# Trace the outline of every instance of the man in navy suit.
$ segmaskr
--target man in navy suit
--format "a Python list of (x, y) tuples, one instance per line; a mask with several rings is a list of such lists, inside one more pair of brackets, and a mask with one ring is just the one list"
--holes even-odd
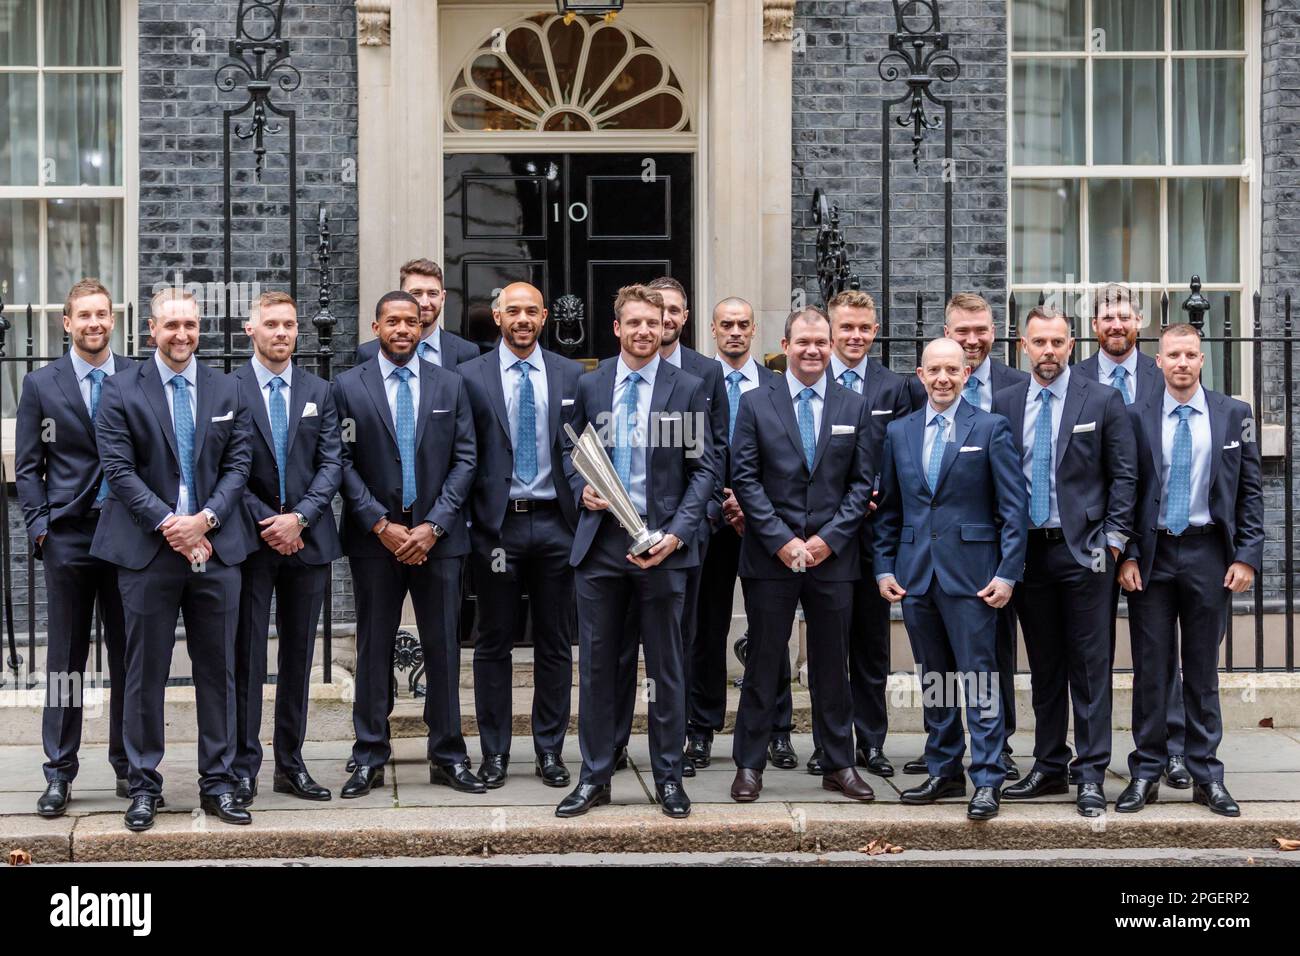
[[(480, 351), (476, 345), (440, 326), (439, 318), (446, 299), (442, 269), (438, 264), (427, 258), (416, 258), (405, 263), (399, 270), (399, 289), (412, 295), (419, 302), (421, 331), (417, 351), (419, 358), (450, 370), (456, 370), (459, 365), (479, 357)], [(359, 344), (356, 355), (357, 365), (372, 359), (380, 352), (379, 339), (373, 339)]]
[(1162, 332), (1157, 359), (1166, 387), (1130, 409), (1137, 441), (1138, 489), (1135, 535), (1126, 548), (1119, 581), (1128, 593), (1134, 664), (1133, 728), (1135, 748), (1128, 759), (1131, 781), (1115, 803), (1119, 812), (1135, 812), (1157, 799), (1160, 779), (1168, 764), (1167, 706), (1170, 657), (1180, 645), (1186, 722), (1185, 761), (1193, 782), (1193, 801), (1227, 817), (1241, 813), (1224, 784), (1224, 768), (1216, 753), (1223, 733), (1218, 691), (1218, 656), (1231, 608), (1231, 594), (1248, 591), (1262, 564), (1264, 535), (1261, 466), (1257, 427), (1248, 405), (1200, 385), (1204, 359), (1199, 331), (1190, 325), (1171, 325)]
[(788, 359), (785, 375), (741, 398), (733, 445), (733, 484), (746, 520), (738, 571), (744, 581), (750, 635), (733, 745), (737, 770), (730, 794), (735, 801), (748, 803), (759, 797), (771, 728), (780, 688), (780, 659), (786, 656), (797, 605), (802, 605), (807, 626), (813, 720), (822, 754), (823, 788), (863, 802), (875, 795), (854, 769), (853, 710), (846, 659), (853, 608), (853, 586), (860, 574), (860, 532), (871, 495), (870, 416), (862, 396), (830, 380), (826, 371), (831, 355), (831, 324), (824, 312), (812, 307), (789, 314), (781, 343)]
[[(1071, 777), (1078, 782), (1076, 806), (1082, 816), (1100, 816), (1107, 808), (1103, 785), (1111, 754), (1111, 716), (1110, 599), (1117, 559), (1130, 538), (1136, 487), (1134, 436), (1120, 393), (1075, 373), (1067, 363), (1074, 347), (1068, 319), (1057, 311), (1038, 306), (1028, 314), (1020, 344), (1032, 367), (1032, 382), (1003, 389), (995, 397), (993, 410), (1009, 419), (1028, 491), (1030, 521), (1024, 582), (1015, 590), (1014, 601), (1024, 632), (1031, 671), (1035, 725), (1034, 768), (1025, 778), (1002, 792), (1006, 800), (1067, 793)], [(1071, 703), (1073, 707), (1075, 754), (1072, 761), (1067, 740)]]
[[(714, 734), (722, 731), (726, 714), (727, 688), (727, 641), (732, 625), (735, 587), (738, 575), (741, 543), (745, 530), (745, 516), (731, 485), (731, 442), (742, 396), (781, 377), (752, 356), (752, 344), (757, 328), (751, 304), (739, 297), (729, 297), (716, 304), (712, 316), (712, 330), (717, 347), (716, 360), (723, 374), (728, 416), (725, 448), (716, 458), (724, 471), (721, 519), (712, 527), (701, 573), (696, 639), (690, 651), (686, 756), (700, 769), (711, 764), (711, 745)], [(790, 738), (793, 727), (790, 662), (788, 655), (780, 659), (779, 689), (768, 749), (768, 762), (781, 769), (794, 769), (798, 763)]]
[(111, 489), (92, 542), (91, 555), (119, 566), (118, 581), (126, 626), (124, 739), (131, 806), (124, 819), (128, 830), (149, 830), (162, 800), (162, 775), (157, 771), (165, 750), (164, 694), (174, 645), (177, 614), (184, 614), (186, 646), (192, 661), (199, 731), (198, 764), (202, 810), (228, 823), (248, 824), (252, 816), (234, 798), (235, 715), (234, 652), (239, 610), (240, 565), (257, 543), (242, 497), (250, 466), (251, 421), (235, 379), (200, 364), (194, 354), (199, 341), (200, 312), (197, 300), (188, 292), (163, 288), (151, 301), (149, 328), (157, 349), (153, 358), (105, 380), (96, 427), (98, 450)]
[(406, 596), (412, 599), (427, 677), (424, 717), (429, 733), (430, 782), (465, 792), (485, 793), (486, 787), (469, 769), (459, 712), (459, 622), (462, 564), (470, 545), (465, 513), (472, 492), (476, 455), (473, 415), (462, 378), (436, 364), (415, 358), (420, 331), (420, 304), (408, 292), (394, 291), (379, 299), (372, 328), (381, 343), (378, 356), (339, 375), (332, 387), (343, 436), (343, 500), (342, 545), (353, 573), (357, 622), (354, 770), (339, 794), (344, 798), (360, 797), (384, 782), (384, 768), (391, 754), (388, 720), (393, 648)]
[(24, 376), (15, 429), (15, 483), (34, 552), (44, 565), (47, 605), (47, 685), (42, 727), (47, 787), (36, 805), (41, 817), (60, 817), (67, 809), (71, 784), (77, 775), (82, 723), (82, 681), (91, 645), (95, 603), (98, 599), (111, 686), (108, 757), (116, 775), (118, 796), (127, 797), (128, 763), (122, 740), (125, 628), (115, 566), (92, 557), (90, 547), (107, 494), (94, 437), (104, 380), (136, 364), (110, 350), (115, 322), (110, 293), (96, 278), (79, 280), (68, 293), (62, 321), (72, 343), (67, 355)]
[(250, 807), (257, 793), (257, 778), (262, 762), (261, 728), (262, 686), (266, 681), (271, 598), (275, 596), (277, 635), (279, 644), (273, 741), (274, 759), (273, 791), (315, 801), (330, 800), (331, 793), (312, 779), (302, 758), (309, 699), (310, 675), (318, 622), (330, 580), (331, 562), (342, 554), (331, 505), (342, 479), (341, 446), (338, 419), (328, 383), (292, 362), (298, 331), (296, 302), (284, 292), (266, 292), (254, 303), (245, 327), (255, 352), (249, 362), (235, 373), (254, 424), (251, 470), (243, 501), (260, 534), (259, 544), (242, 565), (239, 627), (236, 644), (237, 751), (235, 761), (236, 801)]
[(572, 492), (563, 470), (563, 424), (572, 411), (583, 365), (540, 348), (539, 339), (548, 314), (540, 290), (522, 281), (503, 288), (492, 312), (502, 338), (497, 348), (459, 367), (473, 412), (479, 454), (471, 501), (471, 568), (477, 599), (479, 624), (473, 659), (475, 703), (483, 756), (479, 777), (490, 790), (504, 785), (509, 762), (512, 718), (512, 647), (525, 630), (521, 589), (528, 591), (534, 653), (532, 725), (535, 772), (547, 786), (561, 787), (571, 782), (561, 754), (569, 720), (572, 683), (572, 644), (576, 626), (573, 572), (568, 562), (577, 515)]
[[(1092, 326), (1099, 347), (1094, 354), (1077, 365), (1076, 370), (1081, 376), (1111, 386), (1121, 395), (1126, 406), (1144, 405), (1151, 395), (1162, 392), (1165, 386), (1164, 378), (1154, 359), (1141, 351), (1138, 346), (1139, 333), (1145, 322), (1140, 300), (1127, 286), (1110, 284), (1099, 290), (1094, 299)], [(1188, 789), (1193, 785), (1183, 758), (1185, 726), (1182, 684), (1176, 650), (1170, 657), (1169, 699), (1167, 709), (1167, 721), (1169, 736), (1169, 760), (1165, 773), (1165, 781), (1174, 789)], [(1111, 662), (1113, 667), (1116, 638), (1116, 616), (1121, 588), (1117, 579), (1112, 587), (1110, 636)]]
[(928, 343), (918, 372), (930, 396), (926, 407), (887, 427), (878, 510), (874, 520), (874, 568), (880, 592), (890, 602), (903, 602), (903, 614), (921, 678), (929, 734), (925, 754), (929, 776), (924, 784), (901, 793), (903, 803), (922, 804), (965, 793), (962, 759), (965, 750), (956, 682), (964, 680), (971, 755), (970, 774), (976, 789), (966, 812), (971, 819), (984, 820), (997, 815), (1005, 772), (1000, 757), (1005, 738), (1004, 715), (998, 690), (997, 614), (1010, 600), (1024, 569), (1026, 524), (1024, 482), (1008, 422), (1003, 416), (985, 413), (962, 397), (970, 371), (959, 345), (947, 338)]
[(564, 466), (581, 509), (570, 560), (575, 569), (580, 650), (579, 740), (583, 762), (578, 786), (556, 807), (557, 817), (577, 816), (610, 801), (616, 739), (620, 731), (618, 664), (634, 636), (625, 627), (630, 613), (638, 616), (649, 682), (649, 732), (652, 769), (660, 805), (665, 814), (678, 819), (690, 814), (690, 802), (681, 784), (685, 724), (685, 691), (682, 668), (681, 611), (685, 597), (687, 570), (699, 564), (700, 526), (715, 485), (714, 455), (703, 381), (660, 358), (664, 301), (657, 292), (635, 284), (620, 289), (614, 303), (614, 331), (620, 342), (620, 353), (580, 380), (573, 413), (573, 430), (580, 436), (590, 422), (597, 428), (628, 496), (650, 529), (664, 532), (660, 542), (640, 556), (629, 555), (629, 535), (608, 511), (608, 504), (577, 472), (568, 454)]

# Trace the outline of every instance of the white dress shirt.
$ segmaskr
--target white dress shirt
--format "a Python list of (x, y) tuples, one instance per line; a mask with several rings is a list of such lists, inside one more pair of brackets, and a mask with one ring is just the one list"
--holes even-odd
[[(1192, 440), (1189, 519), (1191, 527), (1210, 524), (1209, 491), (1213, 439), (1204, 389), (1200, 385), (1187, 404), (1194, 410), (1188, 419)], [(1162, 485), (1161, 509), (1158, 526), (1165, 529), (1169, 498), (1169, 483), (1172, 453), (1178, 421), (1176, 410), (1181, 405), (1166, 389), (1163, 396), (1161, 481)]]
[(1044, 390), (1053, 396), (1051, 400), (1050, 482), (1049, 489), (1049, 516), (1041, 527), (1048, 528), (1061, 528), (1055, 476), (1057, 437), (1059, 433), (1067, 390), (1070, 371), (1067, 365), (1060, 375), (1049, 386), (1043, 387), (1036, 378), (1031, 377), (1027, 396), (1022, 433), (1023, 455), (1022, 466), (1026, 481), (1027, 502), (1031, 498), (1033, 489), (1033, 458), (1035, 447), (1034, 441), (1042, 403), (1039, 397)]
[(831, 376), (837, 383), (842, 385), (841, 377), (846, 370), (854, 372), (857, 376), (857, 380), (854, 384), (853, 389), (857, 394), (864, 394), (865, 384), (869, 361), (866, 356), (855, 366), (849, 366), (840, 359), (836, 353), (832, 352), (830, 363)]
[(413, 411), (418, 419), (420, 403), (420, 385), (421, 373), (417, 362), (409, 361), (406, 366), (399, 366), (389, 360), (385, 353), (381, 350), (378, 356), (380, 370), (391, 418), (395, 429), (397, 422), (397, 397), (400, 378), (394, 374), (398, 368), (407, 367), (413, 373), (408, 380), (411, 393)]
[(257, 380), (269, 421), (271, 417), (270, 403), (272, 394), (271, 381), (277, 376), (282, 379), (284, 385), (279, 391), (285, 403), (286, 420), (288, 416), (288, 410), (291, 406), (290, 401), (293, 365), (289, 363), (282, 372), (277, 373), (270, 370), (254, 355), (250, 361)]
[(1103, 350), (1098, 353), (1098, 378), (1101, 383), (1115, 387), (1114, 374), (1116, 369), (1122, 367), (1127, 373), (1126, 384), (1130, 401), (1126, 404), (1131, 404), (1137, 398), (1138, 364), (1138, 348), (1133, 348), (1123, 362), (1117, 363)]
[[(631, 453), (628, 494), (633, 505), (642, 516), (647, 515), (647, 476), (650, 408), (655, 379), (660, 363), (660, 357), (656, 355), (647, 365), (637, 371), (641, 379), (637, 384), (637, 415), (630, 431)], [(634, 370), (629, 369), (621, 355), (617, 360), (612, 402), (614, 429), (618, 428), (622, 420), (625, 389), (631, 385), (626, 381)]]
[(69, 352), (80, 391), (88, 413), (91, 407), (91, 386), (90, 373), (97, 369), (104, 371), (106, 375), (110, 376), (115, 373), (115, 361), (110, 350), (105, 362), (99, 366), (94, 366), (82, 359), (74, 349)]
[[(532, 482), (525, 483), (512, 473), (509, 497), (513, 499), (555, 500), (555, 492), (552, 480), (551, 448), (548, 440), (549, 408), (548, 379), (541, 349), (534, 344), (533, 351), (524, 359), (531, 367), (528, 377), (532, 385), (535, 414), (535, 436), (537, 452), (537, 472)], [(498, 345), (499, 366), (512, 444), (517, 440), (519, 395), (523, 379), (522, 371), (514, 366), (521, 360), (503, 342)]]
[(815, 394), (810, 403), (812, 412), (814, 428), (814, 441), (819, 441), (824, 402), (828, 379), (825, 374), (812, 386), (806, 386), (795, 377), (793, 373), (787, 370), (785, 375), (794, 408), (795, 420), (798, 424), (799, 395), (806, 388), (812, 388)]

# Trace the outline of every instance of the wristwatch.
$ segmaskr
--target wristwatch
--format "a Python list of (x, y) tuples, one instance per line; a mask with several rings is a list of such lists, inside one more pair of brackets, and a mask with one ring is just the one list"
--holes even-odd
[(218, 527), (219, 523), (217, 516), (211, 509), (204, 509), (202, 513), (205, 518), (209, 529), (214, 529)]
[(300, 529), (304, 529), (307, 528), (309, 523), (307, 518), (300, 512), (293, 512), (293, 514), (297, 519)]
[(441, 537), (445, 536), (446, 532), (442, 527), (435, 523), (430, 521), (428, 523), (434, 534), (436, 539), (440, 539)]

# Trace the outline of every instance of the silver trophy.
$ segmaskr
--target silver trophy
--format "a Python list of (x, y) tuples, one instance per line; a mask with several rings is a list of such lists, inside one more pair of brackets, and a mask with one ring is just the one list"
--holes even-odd
[(580, 437), (567, 422), (563, 427), (573, 445), (571, 459), (575, 469), (596, 492), (609, 503), (609, 510), (633, 539), (628, 552), (635, 557), (642, 556), (665, 537), (662, 531), (651, 531), (633, 505), (594, 426), (590, 422)]

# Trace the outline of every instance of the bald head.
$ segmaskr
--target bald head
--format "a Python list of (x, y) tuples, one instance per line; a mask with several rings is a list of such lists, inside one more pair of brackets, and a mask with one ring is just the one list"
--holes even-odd
[(944, 411), (954, 404), (960, 396), (970, 372), (964, 348), (955, 340), (950, 338), (940, 338), (930, 342), (923, 351), (921, 366), (916, 371), (925, 388), (931, 405), (937, 410)]
[(501, 333), (504, 345), (520, 358), (528, 357), (535, 348), (548, 313), (545, 307), (542, 293), (534, 286), (526, 282), (516, 282), (504, 287), (494, 303), (493, 318)]
[(928, 365), (932, 358), (937, 359), (955, 356), (961, 360), (963, 356), (963, 349), (955, 340), (948, 338), (938, 338), (928, 343), (923, 352), (922, 359), (922, 367)]
[(719, 355), (735, 369), (739, 369), (748, 363), (753, 339), (757, 330), (752, 306), (745, 299), (735, 296), (731, 296), (721, 300), (713, 309), (711, 328)]

